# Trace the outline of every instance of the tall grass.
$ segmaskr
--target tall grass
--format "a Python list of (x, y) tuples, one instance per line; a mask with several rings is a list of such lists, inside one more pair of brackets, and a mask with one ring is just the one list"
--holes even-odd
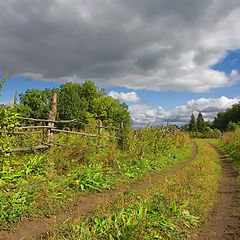
[(123, 240), (128, 239), (168, 239), (170, 240), (185, 239), (189, 236), (193, 237), (192, 230), (203, 223), (206, 214), (213, 204), (220, 176), (220, 161), (217, 154), (213, 148), (204, 141), (198, 139), (199, 149), (199, 154), (196, 159), (184, 169), (180, 170), (176, 175), (172, 175), (165, 177), (160, 177), (158, 182), (139, 192), (128, 191), (118, 197), (113, 201), (99, 209), (91, 216), (73, 221), (71, 221), (60, 228), (56, 228), (49, 232), (47, 239), (72, 239), (76, 240), (115, 239)]
[[(80, 136), (70, 136), (63, 134), (56, 134), (54, 141), (67, 146), (63, 147), (54, 147), (47, 151), (43, 152), (36, 152), (13, 154), (9, 157), (9, 161), (0, 162), (0, 209), (1, 213), (0, 222), (1, 229), (7, 229), (14, 223), (19, 222), (23, 217), (32, 218), (47, 217), (69, 207), (79, 194), (86, 192), (99, 192), (105, 190), (114, 188), (118, 185), (136, 180), (149, 174), (155, 172), (159, 172), (170, 167), (187, 158), (191, 155), (192, 145), (189, 138), (183, 133), (166, 132), (163, 128), (146, 128), (138, 131), (137, 134), (132, 130), (128, 131), (126, 140), (123, 147), (115, 140), (107, 139), (103, 139), (101, 144), (106, 147), (99, 147), (96, 138)], [(16, 137), (15, 139), (11, 139), (14, 146), (22, 143), (21, 137)], [(33, 144), (31, 141), (27, 144)]]
[[(238, 171), (240, 174), (240, 127), (237, 127), (236, 130), (228, 132), (225, 132), (222, 137), (217, 143), (221, 149), (222, 149), (233, 163), (235, 167)], [(239, 180), (240, 182), (240, 177)]]
[(3, 77), (0, 83), (0, 97), (1, 95), (1, 91), (4, 83), (8, 75), (8, 71)]

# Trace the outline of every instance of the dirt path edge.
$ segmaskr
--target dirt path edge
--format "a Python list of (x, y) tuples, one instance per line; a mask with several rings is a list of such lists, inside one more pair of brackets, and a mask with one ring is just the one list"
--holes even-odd
[(55, 216), (43, 220), (38, 222), (32, 221), (28, 221), (20, 223), (17, 231), (13, 233), (5, 231), (0, 231), (0, 240), (23, 240), (40, 237), (46, 233), (52, 225), (60, 225), (64, 222), (69, 219), (75, 219), (81, 216), (85, 216), (94, 211), (97, 207), (106, 202), (112, 199), (119, 194), (123, 193), (126, 189), (130, 189), (135, 191), (147, 188), (151, 184), (156, 183), (160, 176), (167, 176), (171, 174), (176, 174), (177, 171), (182, 169), (192, 161), (194, 160), (197, 155), (198, 151), (198, 146), (194, 141), (194, 148), (191, 157), (187, 160), (181, 163), (175, 167), (168, 170), (162, 173), (158, 173), (148, 176), (148, 178), (143, 180), (139, 183), (135, 183), (127, 184), (114, 190), (107, 191), (102, 193), (95, 193), (84, 196), (78, 198), (78, 203), (72, 213), (61, 213)]
[(217, 193), (216, 202), (213, 208), (209, 214), (207, 218), (207, 225), (198, 230), (197, 237), (194, 239), (201, 240), (240, 240), (240, 187), (237, 181), (238, 173), (233, 167), (229, 160), (220, 149), (213, 144), (209, 143), (215, 149), (218, 154), (221, 161), (222, 169), (221, 168), (222, 176)]

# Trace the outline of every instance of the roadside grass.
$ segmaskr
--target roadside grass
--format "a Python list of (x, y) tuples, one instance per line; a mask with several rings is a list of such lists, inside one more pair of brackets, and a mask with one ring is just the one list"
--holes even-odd
[(175, 175), (161, 176), (156, 184), (152, 184), (146, 189), (137, 192), (130, 189), (113, 200), (103, 205), (94, 213), (87, 217), (83, 217), (76, 220), (70, 220), (61, 226), (53, 226), (51, 231), (48, 232), (48, 235), (40, 239), (63, 240), (69, 239), (80, 240), (93, 240), (98, 239), (105, 240), (119, 239), (117, 240), (150, 239), (169, 239), (173, 240), (181, 239), (185, 239), (193, 237), (193, 229), (203, 224), (207, 213), (214, 203), (216, 193), (221, 173), (220, 160), (215, 150), (208, 144), (206, 140), (196, 140), (199, 147), (199, 152), (195, 160), (193, 161), (183, 169), (179, 170)]
[(0, 230), (13, 230), (17, 223), (25, 219), (37, 219), (50, 216), (64, 210), (70, 210), (79, 195), (91, 192), (99, 192), (115, 188), (119, 185), (130, 182), (137, 181), (152, 173), (160, 172), (174, 166), (190, 157), (192, 153), (193, 145), (188, 137), (183, 133), (179, 133), (166, 135), (161, 128), (147, 128), (138, 131), (137, 137), (132, 130), (128, 133), (127, 140), (123, 148), (114, 140), (102, 139), (102, 144), (107, 147), (99, 147), (96, 138), (73, 136), (68, 136), (63, 134), (55, 135), (54, 141), (67, 146), (63, 147), (54, 147), (47, 151), (43, 152), (34, 152), (26, 154), (13, 154), (4, 162), (0, 162)]
[[(233, 164), (235, 169), (240, 173), (240, 127), (238, 127), (235, 131), (229, 132), (225, 132), (222, 137), (218, 140), (213, 140), (213, 144), (214, 142), (225, 154)], [(238, 178), (240, 184), (240, 175)]]

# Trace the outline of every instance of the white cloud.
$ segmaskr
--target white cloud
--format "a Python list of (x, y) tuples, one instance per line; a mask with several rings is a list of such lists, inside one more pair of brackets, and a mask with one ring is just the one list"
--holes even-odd
[(136, 103), (140, 101), (140, 99), (137, 94), (137, 93), (132, 91), (132, 92), (125, 93), (123, 92), (119, 93), (114, 91), (110, 91), (108, 95), (109, 96), (113, 97), (115, 99), (119, 99), (121, 101), (125, 102)]
[(0, 106), (2, 103), (3, 105), (10, 106), (14, 104), (14, 100), (13, 99), (11, 100), (0, 102)]
[(213, 98), (202, 98), (195, 100), (189, 100), (186, 104), (181, 106), (177, 106), (173, 108), (166, 112), (160, 105), (158, 108), (151, 108), (151, 105), (133, 105), (129, 107), (129, 111), (131, 115), (133, 123), (133, 127), (142, 127), (146, 126), (146, 124), (150, 123), (150, 125), (160, 125), (165, 124), (168, 122), (172, 124), (182, 125), (189, 122), (192, 113), (196, 115), (200, 112), (202, 112), (205, 121), (212, 121), (219, 111), (223, 111), (240, 101), (240, 97), (236, 97), (232, 99), (223, 96), (215, 99)]
[(118, 1), (112, 0), (90, 1), (81, 0), (77, 1), (49, 0), (36, 1), (22, 0), (14, 0), (8, 1), (0, 0), (0, 7), (2, 11), (0, 17), (0, 67), (9, 71), (13, 75), (27, 76), (33, 79), (54, 80), (62, 83), (67, 81), (82, 82), (86, 80), (93, 80), (101, 87), (124, 86), (135, 90), (140, 89), (204, 92), (210, 89), (232, 85), (240, 80), (239, 71), (235, 70), (229, 75), (210, 68), (226, 56), (226, 50), (235, 50), (240, 48), (240, 0), (234, 0), (229, 1), (223, 0), (171, 0), (147, 0), (126, 0)]

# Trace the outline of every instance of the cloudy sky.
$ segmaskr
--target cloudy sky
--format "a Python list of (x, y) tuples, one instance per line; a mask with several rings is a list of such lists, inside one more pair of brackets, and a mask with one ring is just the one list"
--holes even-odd
[(158, 124), (168, 121), (175, 123), (182, 124), (189, 121), (191, 113), (203, 112), (205, 119), (211, 121), (218, 111), (223, 110), (239, 101), (240, 59), (240, 0), (234, 0), (127, 0), (0, 0), (0, 76), (8, 71), (10, 75), (4, 87), (0, 102), (9, 103), (12, 99), (15, 91), (24, 92), (29, 88), (37, 88), (41, 89), (56, 87), (67, 81), (82, 83), (86, 80), (94, 81), (98, 87), (104, 87), (109, 95), (129, 104), (129, 107), (135, 126), (142, 126), (148, 122)]

